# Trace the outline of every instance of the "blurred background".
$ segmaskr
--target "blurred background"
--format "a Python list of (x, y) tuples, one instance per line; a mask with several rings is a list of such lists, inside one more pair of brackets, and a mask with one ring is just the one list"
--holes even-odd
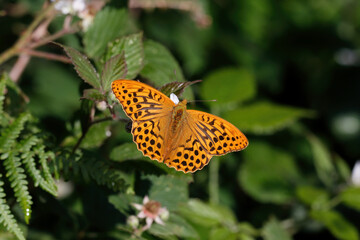
[[(144, 70), (136, 77), (158, 87), (165, 83), (182, 80), (202, 80), (185, 93), (185, 97), (206, 100), (216, 99), (218, 102), (200, 102), (188, 106), (218, 115), (230, 121), (246, 134), (251, 145), (243, 151), (219, 158), (215, 157), (207, 167), (193, 175), (193, 180), (189, 185), (189, 196), (230, 208), (238, 222), (248, 222), (255, 228), (260, 228), (270, 218), (290, 220), (289, 230), (295, 239), (317, 239), (322, 236), (331, 239), (358, 239), (358, 235), (343, 236), (319, 215), (309, 213), (314, 207), (308, 187), (324, 190), (327, 201), (318, 203), (329, 204), (351, 181), (351, 171), (356, 161), (360, 159), (360, 2), (356, 0), (243, 0), (155, 1), (108, 1), (107, 8), (126, 9), (130, 23), (124, 34), (143, 32), (144, 41), (156, 41), (166, 47), (180, 67), (180, 73), (171, 68), (169, 76), (165, 82), (152, 79), (152, 75)], [(17, 82), (30, 101), (25, 108), (38, 118), (40, 128), (49, 133), (55, 146), (74, 143), (79, 134), (71, 137), (79, 118), (82, 92), (86, 87), (73, 69), (73, 65), (33, 57)], [(0, 1), (0, 53), (12, 46), (43, 6), (43, 0)], [(95, 232), (106, 231), (110, 227), (98, 220), (110, 214), (112, 208), (106, 205), (107, 211), (101, 213), (94, 209), (92, 213), (81, 217), (70, 214), (65, 218), (54, 209), (48, 218), (59, 219), (62, 229), (74, 218), (82, 225)], [(83, 147), (94, 149), (101, 156), (108, 155), (114, 145), (131, 142), (131, 135), (121, 126), (111, 126), (112, 138), (105, 140), (106, 136), (94, 144), (89, 139)], [(103, 188), (93, 190), (92, 184), (78, 185), (79, 191), (60, 204), (64, 209), (80, 203), (76, 199), (94, 198), (99, 191), (105, 196), (112, 194)], [(57, 41), (86, 53), (97, 67), (100, 62), (86, 50), (86, 33), (68, 34)], [(53, 229), (59, 225), (46, 223), (46, 213), (34, 210), (33, 233), (47, 231), (41, 224), (49, 225), (53, 237), (66, 236)], [(360, 229), (359, 212), (345, 206), (335, 204), (333, 209), (340, 212), (353, 229)], [(64, 19), (64, 15), (60, 15), (51, 22), (48, 31), (53, 33), (61, 29)], [(0, 66), (1, 72), (10, 71), (17, 59), (13, 58)], [(54, 45), (47, 45), (40, 49), (63, 55), (63, 50)], [(105, 222), (112, 226), (116, 222), (125, 220), (120, 214)], [(94, 202), (89, 206), (83, 204), (82, 208), (99, 206)], [(100, 198), (99, 203), (104, 204), (105, 198)], [(52, 207), (59, 203), (47, 202)], [(144, 196), (145, 189), (137, 192)], [(110, 129), (108, 124), (100, 129)], [(39, 205), (42, 200), (33, 200)]]

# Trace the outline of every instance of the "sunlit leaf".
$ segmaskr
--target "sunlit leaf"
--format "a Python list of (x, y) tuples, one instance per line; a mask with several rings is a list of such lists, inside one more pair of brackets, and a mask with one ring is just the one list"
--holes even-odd
[(144, 155), (138, 150), (136, 144), (135, 145), (132, 141), (131, 143), (125, 143), (114, 148), (112, 150), (110, 154), (110, 159), (121, 162), (122, 161), (128, 160), (132, 160), (145, 159)]
[(259, 102), (231, 111), (225, 113), (223, 117), (232, 123), (242, 130), (258, 134), (271, 133), (283, 128), (298, 120), (303, 117), (313, 117), (313, 112), (303, 109), (275, 104), (267, 102)]
[(264, 226), (262, 230), (262, 234), (265, 240), (290, 240), (292, 239), (290, 235), (281, 225), (275, 218), (271, 218)]
[(168, 237), (175, 236), (182, 238), (192, 238), (197, 239), (198, 235), (194, 228), (181, 217), (178, 215), (174, 213), (170, 213), (170, 217), (166, 222), (165, 220), (165, 225), (155, 224), (153, 224), (149, 231), (152, 234), (159, 237), (164, 238)]
[(342, 192), (341, 192), (340, 196), (339, 196), (344, 204), (359, 211), (360, 211), (360, 188), (358, 187), (348, 187)]
[(104, 52), (108, 43), (113, 40), (117, 37), (122, 36), (129, 33), (135, 29), (134, 25), (127, 12), (125, 9), (116, 9), (108, 7), (97, 13), (93, 23), (85, 33), (83, 41), (85, 46), (85, 51), (90, 57), (95, 58), (99, 58)]
[(211, 104), (223, 105), (227, 103), (242, 102), (250, 99), (254, 97), (256, 93), (255, 83), (255, 79), (253, 74), (249, 71), (245, 69), (229, 68), (225, 68), (213, 72), (208, 75), (204, 80), (201, 86), (201, 94), (204, 100), (216, 99), (216, 102), (211, 102)]
[(140, 73), (140, 75), (148, 79), (156, 85), (154, 86), (161, 86), (167, 83), (175, 81), (185, 81), (182, 71), (179, 65), (175, 59), (169, 51), (169, 50), (159, 43), (147, 39), (144, 43), (144, 47), (145, 59), (144, 66)]
[(301, 201), (311, 206), (317, 207), (318, 208), (327, 206), (329, 199), (329, 194), (323, 189), (316, 188), (311, 186), (301, 186), (296, 189), (296, 193), (298, 197), (299, 197)]
[(326, 147), (316, 136), (308, 134), (307, 138), (310, 143), (312, 150), (314, 158), (314, 162), (315, 166), (318, 176), (323, 183), (328, 186), (332, 186), (337, 178), (337, 174), (335, 170), (335, 167), (331, 159), (329, 150)]
[[(164, 206), (171, 210), (177, 209), (179, 203), (187, 202), (188, 198), (188, 194), (187, 183), (183, 178), (176, 177), (171, 175), (166, 175), (158, 176), (150, 175), (143, 178), (151, 181), (151, 186), (149, 192), (149, 199), (158, 201)], [(173, 197), (176, 196), (176, 198)]]
[(127, 64), (125, 60), (124, 52), (121, 53), (110, 58), (105, 64), (101, 77), (101, 85), (104, 92), (108, 92), (109, 91), (111, 87), (111, 83), (115, 80), (120, 79), (125, 77), (127, 73)]
[[(245, 161), (239, 171), (238, 179), (245, 191), (258, 200), (263, 202), (284, 203), (290, 200), (294, 195), (294, 184), (299, 180), (300, 175), (295, 164), (293, 156), (282, 150), (273, 147), (267, 143), (252, 141), (249, 146), (244, 152)], [(271, 166), (271, 171), (268, 170)]]
[(109, 44), (107, 48), (106, 56), (106, 60), (107, 60), (114, 56), (118, 54), (124, 53), (126, 63), (127, 67), (127, 74), (123, 77), (129, 79), (133, 79), (136, 77), (143, 67), (144, 61), (144, 49), (142, 39), (143, 35), (142, 32), (135, 34), (120, 38), (117, 39)]
[(320, 222), (324, 224), (327, 229), (337, 238), (339, 239), (350, 240), (357, 240), (359, 239), (359, 235), (357, 230), (355, 226), (348, 221), (341, 215), (338, 212), (330, 210), (328, 211), (315, 211), (315, 210), (310, 212), (311, 217)]
[(86, 82), (92, 86), (97, 89), (100, 89), (100, 80), (99, 76), (94, 67), (90, 62), (87, 57), (79, 52), (75, 49), (70, 47), (62, 46), (70, 58), (72, 62), (75, 67), (75, 69), (79, 76)]
[(236, 221), (235, 217), (231, 211), (227, 208), (223, 206), (218, 205), (208, 204), (196, 199), (190, 199), (186, 204), (181, 206), (178, 210), (180, 211), (181, 215), (193, 222), (202, 226), (213, 226), (219, 224), (225, 224), (231, 226), (236, 225)]

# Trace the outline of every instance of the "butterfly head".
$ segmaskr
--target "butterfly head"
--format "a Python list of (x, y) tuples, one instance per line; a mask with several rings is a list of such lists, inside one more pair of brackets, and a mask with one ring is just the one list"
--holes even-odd
[(170, 94), (170, 98), (175, 104), (176, 105), (186, 105), (187, 103), (187, 102), (184, 98), (184, 100), (180, 102), (179, 98), (173, 93)]

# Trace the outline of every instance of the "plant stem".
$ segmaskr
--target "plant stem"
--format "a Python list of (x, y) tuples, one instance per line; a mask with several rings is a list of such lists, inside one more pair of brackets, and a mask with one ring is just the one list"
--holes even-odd
[(218, 204), (219, 202), (219, 159), (217, 159), (214, 156), (215, 160), (212, 161), (209, 167), (209, 172), (210, 170), (209, 177), (209, 198), (210, 202), (214, 204)]
[(55, 60), (60, 61), (66, 63), (71, 63), (71, 61), (68, 57), (60, 55), (50, 53), (39, 51), (28, 49), (24, 49), (23, 52), (27, 54), (32, 56), (39, 57), (51, 60)]
[(47, 15), (50, 11), (52, 11), (54, 7), (54, 2), (38, 15), (30, 25), (23, 34), (13, 46), (1, 54), (0, 55), (0, 64), (1, 64), (9, 59), (14, 56), (18, 54), (25, 45), (29, 39), (34, 30), (39, 24)]

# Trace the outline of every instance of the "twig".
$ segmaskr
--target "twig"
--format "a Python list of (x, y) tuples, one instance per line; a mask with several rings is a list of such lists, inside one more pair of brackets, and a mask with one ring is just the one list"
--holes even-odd
[(71, 63), (71, 61), (68, 57), (60, 55), (50, 53), (39, 51), (34, 50), (30, 49), (24, 49), (23, 52), (29, 55), (33, 56), (47, 59), (52, 60), (54, 60), (66, 63)]
[(28, 63), (29, 62), (31, 57), (27, 54), (21, 54), (12, 68), (9, 74), (10, 79), (16, 83), (20, 77)]

